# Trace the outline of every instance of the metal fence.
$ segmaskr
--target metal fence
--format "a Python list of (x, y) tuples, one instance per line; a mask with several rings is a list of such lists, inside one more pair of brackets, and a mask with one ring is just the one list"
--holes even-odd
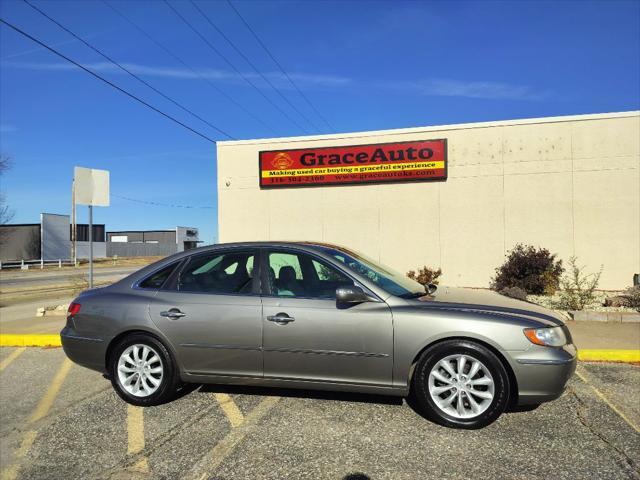
[(63, 265), (73, 265), (73, 260), (68, 259), (48, 260), (39, 259), (37, 260), (25, 260), (18, 261), (4, 262), (0, 261), (0, 270), (5, 269), (15, 268), (19, 268), (23, 270), (27, 270), (31, 268), (37, 268), (44, 269), (45, 266), (56, 266), (61, 269)]
[(174, 243), (138, 243), (116, 242), (107, 242), (106, 249), (106, 253), (107, 257), (111, 257), (115, 256), (122, 257), (153, 256), (167, 256), (177, 252), (177, 245)]

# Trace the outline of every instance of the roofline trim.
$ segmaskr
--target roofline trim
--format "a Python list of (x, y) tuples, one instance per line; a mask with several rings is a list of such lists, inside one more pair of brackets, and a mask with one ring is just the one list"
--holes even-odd
[(122, 233), (120, 234), (131, 233), (176, 233), (176, 231), (174, 230), (127, 230), (125, 231), (109, 231), (105, 233), (110, 234), (115, 234)]
[(40, 227), (42, 223), (26, 223), (22, 224), (4, 224), (0, 225), (0, 228), (4, 228), (23, 227), (33, 227), (35, 226)]
[(640, 110), (605, 113), (529, 118), (509, 120), (467, 123), (393, 129), (318, 135), (287, 137), (278, 137), (258, 139), (238, 140), (218, 141), (216, 146), (221, 147), (243, 145), (265, 145), (279, 143), (312, 142), (316, 141), (349, 139), (388, 136), (406, 134), (418, 134), (430, 132), (483, 128), (524, 125), (544, 123), (560, 123), (565, 122), (598, 120), (618, 118), (640, 117)]

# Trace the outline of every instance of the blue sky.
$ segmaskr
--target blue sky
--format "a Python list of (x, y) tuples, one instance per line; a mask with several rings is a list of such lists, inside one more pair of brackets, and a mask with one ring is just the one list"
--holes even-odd
[[(337, 132), (546, 116), (636, 110), (640, 108), (640, 1), (482, 2), (292, 2), (236, 0), (234, 4), (296, 83)], [(217, 232), (215, 146), (135, 102), (4, 26), (0, 27), (0, 151), (11, 158), (14, 166), (2, 179), (1, 188), (15, 212), (14, 222), (37, 223), (40, 212), (69, 213), (73, 165), (111, 170), (111, 194), (152, 202), (205, 207), (188, 209), (153, 206), (112, 197), (112, 207), (95, 209), (95, 223), (106, 223), (108, 230), (169, 228), (179, 225), (198, 226), (206, 243), (213, 242)], [(193, 69), (187, 69), (133, 28), (101, 1), (33, 2), (53, 18), (204, 119), (239, 139), (303, 134), (302, 125), (309, 133), (330, 133), (329, 129), (292, 87), (226, 2), (196, 1), (198, 5), (258, 69), (311, 123), (299, 115), (261, 78), (188, 1), (173, 1), (172, 5), (288, 116), (282, 114), (240, 77), (161, 1), (109, 2)], [(1, 0), (0, 16), (164, 111), (214, 139), (223, 136), (107, 62), (20, 0)], [(243, 106), (251, 116), (219, 93), (211, 84)], [(86, 208), (79, 207), (79, 221), (86, 219)]]

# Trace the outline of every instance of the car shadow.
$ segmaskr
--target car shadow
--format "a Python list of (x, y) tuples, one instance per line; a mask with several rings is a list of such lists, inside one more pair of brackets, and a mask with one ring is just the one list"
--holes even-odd
[[(373, 394), (314, 390), (292, 389), (273, 387), (238, 385), (198, 384), (185, 384), (177, 393), (176, 398), (181, 398), (197, 390), (200, 393), (217, 393), (236, 394), (256, 396), (274, 396), (290, 398), (312, 399), (345, 402), (379, 404), (400, 406), (406, 403), (415, 413), (428, 421), (433, 422), (422, 410), (413, 396), (402, 397)], [(505, 410), (504, 414), (527, 412), (535, 409), (540, 405), (529, 405), (525, 406), (509, 405)]]
[[(503, 413), (504, 414), (519, 413), (532, 411), (539, 407), (539, 404), (535, 405), (527, 405), (521, 406), (511, 403), (507, 407)], [(434, 422), (427, 414), (422, 411), (413, 395), (410, 395), (405, 399), (408, 406), (417, 414), (429, 422)]]
[(359, 403), (372, 403), (392, 405), (403, 405), (403, 400), (401, 397), (371, 394), (328, 391), (312, 390), (292, 389), (270, 387), (229, 385), (203, 384), (196, 386), (200, 393), (216, 393), (237, 394), (259, 396), (274, 396), (292, 398), (299, 398), (325, 400)]

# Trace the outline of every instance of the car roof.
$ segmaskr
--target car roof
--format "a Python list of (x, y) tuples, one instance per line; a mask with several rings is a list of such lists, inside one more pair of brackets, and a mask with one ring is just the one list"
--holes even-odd
[(237, 242), (221, 243), (194, 248), (175, 253), (142, 268), (114, 284), (129, 284), (133, 278), (135, 281), (144, 278), (151, 273), (159, 270), (172, 263), (181, 261), (185, 258), (190, 256), (208, 252), (212, 252), (246, 247), (251, 248), (278, 247), (296, 247), (310, 251), (316, 251), (321, 255), (328, 255), (320, 249), (329, 248), (339, 250), (346, 253), (350, 253), (349, 249), (333, 244), (323, 242), (303, 241), (248, 241), (244, 242)]
[(290, 246), (295, 246), (311, 248), (332, 248), (346, 251), (348, 249), (342, 246), (325, 242), (303, 241), (245, 241), (243, 242), (237, 242), (219, 243), (185, 251), (186, 252), (202, 251), (212, 249), (220, 249), (230, 247), (257, 247)]

